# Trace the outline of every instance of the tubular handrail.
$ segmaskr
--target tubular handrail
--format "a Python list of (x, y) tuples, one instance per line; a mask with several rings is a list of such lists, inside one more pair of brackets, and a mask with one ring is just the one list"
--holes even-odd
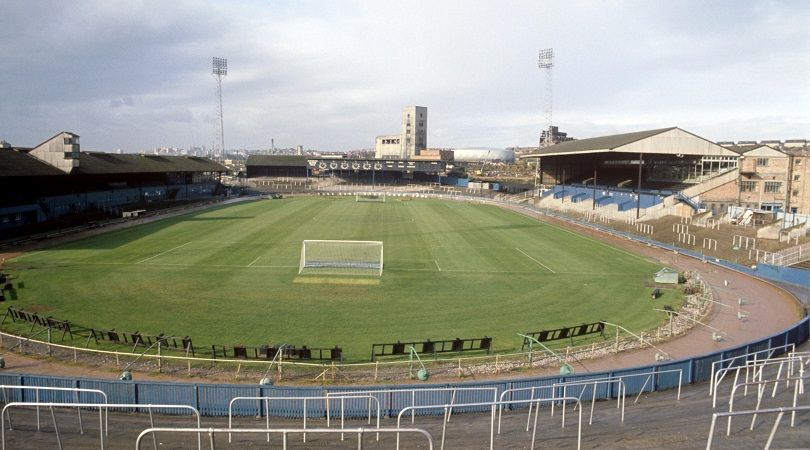
[[(624, 422), (626, 386), (622, 379), (616, 378), (617, 379), (595, 380), (590, 380), (578, 382), (555, 383), (551, 386), (554, 388), (562, 388), (562, 397), (567, 397), (569, 387), (583, 386), (582, 387), (578, 400), (580, 400), (586, 389), (590, 386), (592, 393), (591, 405), (588, 425), (592, 424), (593, 413), (596, 400), (596, 389), (597, 385), (602, 384), (610, 385), (618, 383), (617, 406), (621, 411), (620, 423)], [(562, 402), (563, 416), (565, 415), (566, 403)], [(554, 415), (554, 403), (551, 404), (551, 414)]]
[(159, 432), (196, 433), (199, 439), (201, 434), (205, 433), (208, 434), (211, 450), (215, 449), (214, 440), (215, 433), (231, 433), (262, 434), (267, 433), (282, 434), (283, 438), (283, 449), (287, 450), (287, 434), (296, 433), (321, 433), (325, 434), (344, 433), (358, 433), (358, 448), (362, 450), (362, 436), (368, 431), (383, 433), (417, 433), (423, 435), (427, 440), (429, 450), (433, 450), (433, 439), (429, 432), (419, 428), (373, 428), (369, 430), (363, 427), (341, 429), (319, 428), (311, 428), (306, 430), (294, 428), (281, 428), (267, 429), (259, 428), (249, 429), (241, 428), (237, 429), (225, 428), (201, 428), (149, 428), (142, 431), (138, 436), (136, 440), (136, 450), (139, 450), (141, 441), (146, 435)]
[[(581, 449), (582, 410), (580, 401), (575, 397), (550, 397), (550, 398), (527, 400), (514, 400), (457, 404), (456, 407), (468, 407), (487, 406), (491, 408), (490, 417), (490, 450), (494, 450), (495, 420), (495, 411), (497, 406), (504, 404), (513, 404), (538, 403), (537, 409), (540, 402), (554, 402), (558, 401), (563, 402), (571, 401), (577, 403), (578, 421), (577, 449)], [(445, 440), (448, 409), (451, 405), (445, 404), (443, 405), (428, 405), (403, 408), (398, 414), (397, 419), (397, 427), (400, 426), (402, 416), (407, 410), (422, 409), (427, 409), (444, 408), (444, 418), (442, 428), (441, 449), (443, 450)], [(534, 449), (534, 445), (536, 434), (536, 419), (532, 435), (532, 444), (531, 448)], [(563, 415), (561, 420), (563, 429), (565, 425), (565, 416)], [(399, 435), (397, 435), (397, 440), (396, 449), (399, 450)]]
[(775, 434), (785, 412), (791, 412), (810, 411), (810, 406), (798, 406), (794, 407), (787, 407), (769, 408), (754, 410), (749, 410), (733, 412), (721, 412), (713, 413), (708, 437), (706, 449), (711, 450), (717, 418), (731, 416), (735, 416), (761, 414), (769, 414), (776, 413), (778, 415), (765, 446), (766, 450), (770, 448)]
[[(53, 407), (60, 407), (99, 408), (100, 442), (100, 449), (104, 450), (104, 426), (102, 410), (106, 411), (110, 409), (148, 409), (150, 416), (150, 424), (153, 425), (152, 412), (153, 409), (183, 409), (191, 411), (192, 415), (196, 417), (198, 428), (201, 424), (200, 413), (196, 408), (188, 405), (143, 404), (121, 404), (99, 403), (76, 403), (30, 402), (12, 402), (5, 405), (0, 413), (0, 417), (6, 415), (11, 408), (36, 406), (49, 407), (51, 411), (58, 442), (61, 449), (61, 440), (59, 436), (59, 432), (53, 412)], [(5, 450), (5, 429), (4, 422), (0, 421), (0, 449)], [(201, 448), (201, 442), (198, 436), (198, 449)]]
[[(530, 391), (530, 396), (529, 400), (541, 400), (541, 398), (536, 398), (535, 394), (538, 390), (542, 392), (544, 390), (552, 390), (552, 397), (554, 386), (531, 386), (531, 387), (507, 389), (501, 392), (499, 400), (501, 402), (505, 402), (504, 397), (508, 394), (512, 395), (517, 392), (521, 392)], [(499, 404), (498, 421), (498, 434), (500, 434), (503, 408), (506, 403)], [(526, 431), (528, 431), (530, 422), (533, 404), (529, 402), (529, 410), (526, 425)], [(539, 403), (538, 408), (539, 410)]]
[[(233, 404), (239, 401), (248, 401), (252, 400), (263, 401), (265, 406), (266, 428), (270, 428), (269, 415), (269, 403), (272, 401), (292, 401), (303, 402), (303, 430), (307, 430), (307, 421), (308, 417), (307, 410), (307, 406), (310, 401), (328, 401), (328, 396), (302, 397), (235, 397), (230, 400), (228, 406), (228, 428), (233, 429)], [(377, 410), (377, 429), (380, 425), (380, 412), (381, 412), (379, 399), (370, 395), (354, 395), (341, 397), (341, 412), (343, 412), (343, 404), (346, 399), (366, 399), (370, 402), (372, 401), (376, 402)], [(341, 414), (341, 429), (343, 428), (345, 415)], [(306, 431), (303, 432), (303, 442), (306, 442)], [(231, 441), (231, 435), (229, 432), (229, 444)], [(268, 442), (270, 437), (268, 432), (267, 438)], [(379, 434), (376, 438), (379, 439)]]
[[(770, 347), (766, 349), (755, 351), (732, 357), (720, 359), (720, 360), (712, 362), (711, 371), (712, 376), (717, 370), (716, 367), (718, 364), (722, 364), (729, 361), (734, 361), (744, 357), (747, 363), (749, 357), (754, 356), (754, 360), (757, 361), (757, 355), (761, 353), (769, 353), (767, 357), (763, 360), (769, 360), (776, 349), (786, 349), (790, 348), (791, 350), (789, 354), (795, 351), (795, 344), (791, 343), (778, 346)], [(713, 376), (710, 378), (709, 389), (709, 395), (713, 394), (715, 378)], [(737, 367), (730, 365), (726, 367)]]
[[(43, 386), (0, 385), (2, 391), (4, 403), (9, 403), (6, 393), (6, 389), (25, 390), (31, 390), (35, 391), (35, 403), (40, 401), (39, 391), (71, 392), (76, 394), (76, 401), (79, 402), (79, 393), (87, 393), (100, 395), (104, 404), (109, 403), (107, 393), (97, 389), (79, 388), (49, 387)], [(36, 413), (37, 431), (41, 430), (40, 421), (40, 409), (36, 406)], [(83, 433), (83, 427), (81, 415), (81, 408), (77, 406), (80, 432)], [(10, 414), (1, 418), (8, 420), (10, 430), (13, 427)], [(107, 432), (106, 428), (107, 420), (107, 412), (105, 412), (105, 435)]]
[[(775, 397), (779, 382), (787, 380), (795, 381), (794, 385), (793, 402), (792, 406), (795, 408), (799, 395), (804, 393), (804, 380), (810, 379), (810, 376), (802, 376), (800, 377), (791, 377), (752, 381), (736, 384), (732, 389), (728, 405), (728, 413), (733, 412), (734, 400), (737, 388), (741, 386), (757, 386), (757, 403), (755, 409), (760, 409), (761, 401), (768, 383), (775, 383), (771, 397)], [(727, 426), (727, 435), (730, 435), (731, 423), (731, 416), (729, 416)], [(753, 428), (756, 418), (756, 413), (752, 419), (751, 430)], [(793, 419), (790, 424), (793, 426)]]
[(769, 366), (779, 365), (778, 369), (780, 373), (784, 364), (788, 362), (788, 374), (793, 375), (793, 364), (798, 362), (803, 372), (803, 356), (796, 357), (775, 358), (762, 361), (749, 361), (744, 365), (719, 369), (713, 376), (716, 378), (714, 385), (714, 390), (712, 396), (712, 408), (716, 407), (717, 392), (719, 387), (719, 383), (725, 377), (728, 372), (735, 371), (734, 385), (736, 384), (741, 371), (745, 368), (746, 374), (746, 379), (748, 379), (749, 371), (753, 370), (753, 377), (760, 380), (764, 369)]
[[(368, 390), (342, 391), (326, 392), (327, 426), (329, 428), (330, 418), (329, 399), (346, 395), (364, 395), (387, 394), (411, 393), (411, 406), (416, 406), (416, 394), (424, 392), (442, 392), (447, 391), (452, 393), (451, 404), (455, 402), (456, 394), (459, 391), (465, 392), (474, 391), (492, 391), (493, 395), (493, 401), (497, 400), (497, 395), (498, 388), (494, 387), (438, 387), (434, 388), (390, 389)], [(411, 424), (414, 420), (414, 416), (412, 413)], [(450, 415), (452, 415), (452, 406), (450, 410)], [(383, 403), (383, 409), (385, 409), (385, 403)]]

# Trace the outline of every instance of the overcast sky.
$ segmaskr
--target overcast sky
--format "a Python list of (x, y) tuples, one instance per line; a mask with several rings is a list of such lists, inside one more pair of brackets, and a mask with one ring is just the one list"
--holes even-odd
[(483, 1), (142, 1), (69, 1), (3, 0), (0, 4), (0, 138), (18, 146), (33, 146), (63, 130), (80, 134), (83, 150), (134, 151), (161, 146), (211, 146), (215, 135), (216, 83), (211, 73), (212, 56), (228, 58), (229, 72), (223, 83), (226, 148), (268, 148), (273, 137), (277, 148), (297, 146), (325, 150), (372, 148), (375, 135), (399, 133), (401, 107), (408, 105), (428, 106), (428, 147), (536, 145), (543, 122), (544, 76), (537, 67), (537, 50), (553, 47), (553, 122), (572, 136), (581, 138), (676, 125), (711, 140), (810, 138), (810, 1)]

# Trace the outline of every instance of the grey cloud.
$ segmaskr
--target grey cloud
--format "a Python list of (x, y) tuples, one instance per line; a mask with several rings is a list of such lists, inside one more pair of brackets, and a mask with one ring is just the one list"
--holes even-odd
[(128, 96), (121, 99), (114, 99), (110, 101), (110, 108), (116, 109), (125, 106), (133, 107), (135, 103), (132, 97)]

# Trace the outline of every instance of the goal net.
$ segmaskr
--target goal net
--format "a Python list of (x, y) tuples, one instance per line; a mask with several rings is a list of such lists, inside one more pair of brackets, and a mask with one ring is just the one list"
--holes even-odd
[(299, 270), (299, 274), (327, 274), (350, 275), (381, 276), (383, 267), (383, 242), (379, 241), (316, 240), (304, 240), (302, 244)]
[(385, 193), (356, 193), (356, 202), (385, 202), (386, 198)]

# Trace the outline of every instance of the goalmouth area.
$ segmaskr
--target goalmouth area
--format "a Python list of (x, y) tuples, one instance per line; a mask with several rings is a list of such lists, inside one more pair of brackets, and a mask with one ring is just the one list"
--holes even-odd
[[(649, 283), (661, 264), (561, 227), (490, 205), (423, 199), (413, 201), (357, 202), (352, 197), (305, 197), (247, 202), (171, 218), (76, 241), (7, 261), (7, 270), (26, 283), (13, 307), (56, 317), (86, 328), (191, 337), (202, 355), (213, 346), (269, 346), (287, 343), (323, 348), (342, 347), (345, 362), (366, 361), (372, 344), (491, 336), (493, 352), (521, 351), (522, 340), (517, 334), (605, 320), (635, 331), (656, 328), (667, 316), (651, 308)], [(369, 254), (345, 265), (358, 265), (375, 273), (376, 284), (348, 274), (307, 274), (306, 260), (317, 261), (311, 246), (302, 260), (302, 241), (383, 241), (386, 253), (374, 243)], [(683, 295), (675, 290), (664, 290), (657, 304), (679, 308)], [(344, 249), (329, 258), (349, 260)]]
[(382, 276), (383, 266), (383, 242), (379, 241), (324, 240), (303, 240), (298, 274), (330, 274), (354, 276)]

